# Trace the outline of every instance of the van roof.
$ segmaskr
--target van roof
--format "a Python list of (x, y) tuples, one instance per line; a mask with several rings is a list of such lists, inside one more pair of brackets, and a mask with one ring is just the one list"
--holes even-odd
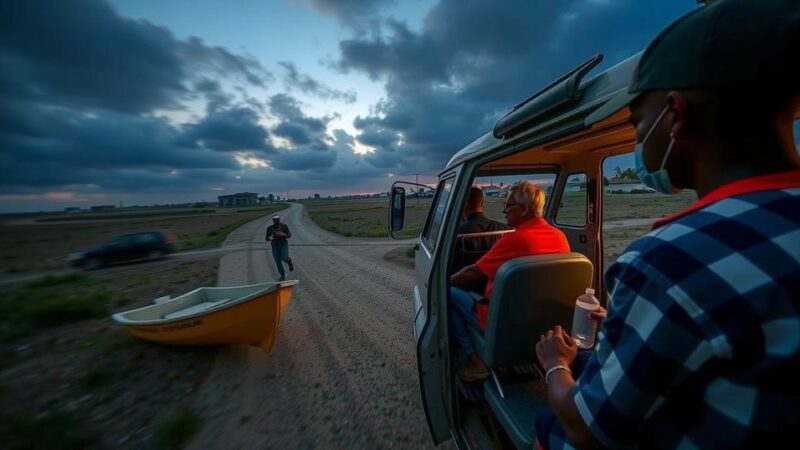
[(567, 109), (560, 110), (535, 121), (521, 132), (507, 138), (496, 138), (491, 131), (469, 144), (453, 156), (447, 165), (448, 169), (466, 160), (481, 156), (498, 148), (529, 141), (540, 141), (536, 137), (552, 139), (590, 127), (594, 124), (610, 116), (628, 105), (619, 103), (620, 94), (626, 92), (631, 82), (633, 73), (640, 57), (641, 52), (607, 69), (596, 76), (582, 83), (579, 88), (580, 98)]
[[(596, 76), (579, 85), (580, 97), (567, 107), (537, 116), (542, 111), (528, 110), (536, 118), (511, 136), (496, 137), (492, 132), (488, 132), (463, 148), (450, 159), (444, 172), (465, 161), (483, 157), (491, 153), (504, 158), (491, 164), (501, 165), (516, 162), (511, 155), (517, 151), (528, 150), (537, 154), (537, 161), (553, 163), (556, 153), (594, 152), (607, 151), (616, 154), (629, 152), (635, 142), (635, 131), (628, 121), (630, 112), (627, 107), (631, 97), (626, 94), (642, 52), (633, 56), (607, 69)], [(800, 121), (800, 104), (794, 118)]]

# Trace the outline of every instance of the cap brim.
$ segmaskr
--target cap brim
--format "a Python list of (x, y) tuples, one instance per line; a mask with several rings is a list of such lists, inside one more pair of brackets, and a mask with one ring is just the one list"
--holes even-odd
[(630, 104), (640, 93), (629, 93), (627, 87), (626, 87), (612, 97), (601, 106), (584, 119), (584, 125), (588, 127), (611, 116)]

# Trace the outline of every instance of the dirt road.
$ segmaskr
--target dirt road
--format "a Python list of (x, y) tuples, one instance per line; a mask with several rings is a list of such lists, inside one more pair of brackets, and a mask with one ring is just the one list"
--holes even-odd
[[(190, 449), (280, 448), (426, 448), (432, 445), (419, 399), (412, 327), (412, 270), (383, 260), (383, 255), (401, 243), (386, 241), (346, 239), (321, 230), (302, 213), (302, 206), (296, 204), (280, 214), (291, 229), (290, 251), (297, 268), (286, 277), (299, 279), (293, 298), (284, 315), (275, 348), (268, 355), (255, 348), (231, 347), (220, 351), (209, 379), (199, 393), (196, 405), (204, 420), (202, 430), (191, 440)], [(220, 263), (219, 285), (230, 285), (276, 280), (276, 268), (263, 239), (267, 218), (243, 226), (228, 237), (225, 246), (241, 246), (243, 250), (225, 254)]]

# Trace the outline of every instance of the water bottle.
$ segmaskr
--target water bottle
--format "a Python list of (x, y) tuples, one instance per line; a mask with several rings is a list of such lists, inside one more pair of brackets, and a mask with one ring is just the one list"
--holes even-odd
[(590, 317), (590, 313), (598, 309), (600, 306), (598, 299), (594, 297), (594, 290), (587, 287), (586, 292), (577, 298), (574, 314), (572, 328), (572, 336), (577, 346), (583, 349), (590, 349), (594, 344), (597, 322)]

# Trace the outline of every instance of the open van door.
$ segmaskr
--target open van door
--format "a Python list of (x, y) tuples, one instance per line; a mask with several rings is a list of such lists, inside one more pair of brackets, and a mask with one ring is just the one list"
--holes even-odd
[(421, 398), (434, 443), (439, 444), (451, 438), (452, 409), (450, 405), (450, 395), (446, 372), (447, 363), (447, 337), (439, 335), (447, 328), (440, 326), (439, 307), (437, 303), (441, 299), (446, 300), (446, 283), (442, 283), (444, 266), (436, 261), (442, 257), (442, 252), (436, 251), (440, 236), (446, 225), (448, 207), (455, 180), (455, 172), (441, 176), (432, 200), (411, 196), (405, 186), (416, 186), (416, 192), (426, 186), (404, 182), (396, 182), (392, 185), (390, 201), (389, 224), (392, 237), (401, 238), (415, 228), (412, 223), (407, 223), (409, 217), (420, 212), (413, 209), (417, 204), (427, 208), (427, 217), (414, 245), (415, 255), (416, 275), (412, 298), (415, 310), (414, 331)]

